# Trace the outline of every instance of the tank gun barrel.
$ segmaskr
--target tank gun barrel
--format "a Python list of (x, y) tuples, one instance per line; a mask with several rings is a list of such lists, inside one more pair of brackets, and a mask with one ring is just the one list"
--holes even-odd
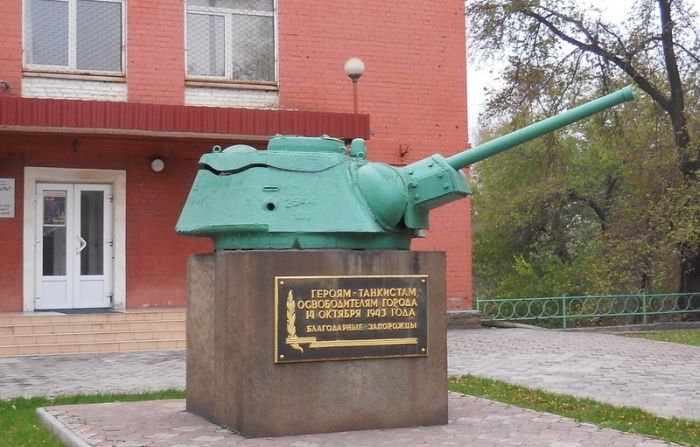
[(480, 145), (447, 158), (447, 163), (455, 169), (460, 169), (541, 136), (619, 104), (634, 99), (634, 91), (632, 87), (628, 86), (617, 91), (546, 119)]
[(353, 140), (349, 151), (343, 141), (326, 136), (318, 138), (286, 136), (272, 137), (265, 152), (242, 144), (223, 149), (215, 145), (212, 153), (201, 155), (197, 175), (176, 227), (178, 233), (212, 238), (216, 250), (253, 249), (410, 249), (411, 239), (422, 236), (424, 230), (429, 228), (429, 211), (470, 195), (469, 178), (459, 169), (635, 97), (631, 87), (626, 88), (448, 158), (435, 154), (401, 167), (366, 160), (366, 146), (363, 139)]

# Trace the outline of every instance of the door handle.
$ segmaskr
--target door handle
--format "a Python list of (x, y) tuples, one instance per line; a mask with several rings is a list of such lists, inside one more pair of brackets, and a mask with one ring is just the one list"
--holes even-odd
[(80, 245), (76, 253), (77, 254), (78, 254), (86, 247), (87, 243), (80, 235), (78, 235), (79, 243)]

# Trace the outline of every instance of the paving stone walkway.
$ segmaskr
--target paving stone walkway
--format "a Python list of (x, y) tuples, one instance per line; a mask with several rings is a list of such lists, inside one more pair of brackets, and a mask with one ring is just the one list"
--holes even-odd
[[(602, 333), (553, 331), (521, 329), (448, 330), (448, 375), (471, 374), (626, 406), (637, 406), (661, 415), (700, 419), (700, 390), (694, 382), (700, 367), (700, 347), (653, 341)], [(138, 392), (170, 388), (185, 389), (185, 356), (183, 350), (163, 351), (0, 358), (0, 399), (22, 396), (48, 396), (66, 394), (110, 392)]]
[(448, 331), (448, 375), (471, 374), (561, 393), (590, 398), (619, 405), (639, 407), (662, 416), (700, 419), (700, 390), (694, 380), (700, 368), (700, 347), (600, 333), (521, 329), (484, 329), (471, 331)]
[[(483, 329), (479, 330), (452, 330), (448, 332), (448, 375), (470, 374), (494, 378), (537, 388), (629, 406), (637, 406), (661, 415), (700, 419), (700, 391), (695, 384), (695, 376), (700, 367), (700, 347), (645, 340), (600, 333), (551, 331), (523, 329)], [(183, 350), (165, 351), (0, 358), (0, 399), (22, 396), (50, 396), (81, 393), (138, 392), (170, 388), (185, 389), (185, 354)], [(549, 415), (527, 411), (469, 397), (457, 400), (466, 413), (453, 413), (455, 396), (450, 396), (451, 425), (442, 427), (438, 439), (446, 445), (531, 445), (570, 447), (581, 445), (644, 446), (666, 445), (660, 442), (614, 432), (604, 435), (612, 438), (599, 444), (592, 432), (601, 433), (601, 429), (567, 420), (572, 425), (564, 428)], [(301, 447), (337, 445), (338, 438), (319, 437), (300, 437), (291, 444)], [(364, 434), (345, 445), (384, 445), (370, 440), (373, 435)], [(481, 438), (464, 438), (462, 423), (469, 424), (466, 433), (480, 433)], [(435, 433), (430, 431), (417, 435), (428, 444)], [(518, 436), (528, 430), (533, 431), (532, 438)], [(481, 426), (491, 427), (490, 431), (479, 432)], [(492, 440), (488, 433), (498, 433)], [(454, 426), (459, 433), (452, 433)]]
[(178, 389), (185, 389), (185, 350), (164, 350), (159, 351), (88, 354), (55, 355), (20, 357), (8, 357), (0, 358), (0, 400), (16, 397), (53, 396), (73, 394), (117, 393), (135, 393), (173, 388)]
[(179, 400), (52, 407), (48, 409), (48, 417), (59, 430), (68, 429), (80, 439), (96, 447), (118, 446), (181, 447), (266, 446), (319, 447), (326, 446), (348, 447), (413, 446), (455, 446), (486, 447), (517, 446), (548, 447), (659, 447), (671, 445), (661, 441), (586, 424), (581, 424), (568, 419), (513, 407), (473, 397), (450, 394), (450, 420), (449, 425), (400, 429), (371, 430), (270, 438), (246, 439), (184, 411), (184, 400)]

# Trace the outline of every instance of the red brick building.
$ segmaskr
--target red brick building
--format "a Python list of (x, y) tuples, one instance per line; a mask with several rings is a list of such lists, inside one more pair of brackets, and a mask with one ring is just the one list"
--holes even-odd
[[(270, 136), (278, 133), (314, 136), (327, 134), (341, 138), (366, 137), (371, 160), (401, 165), (435, 153), (451, 154), (467, 145), (464, 1), (459, 0), (388, 2), (373, 0), (351, 2), (316, 0), (6, 0), (0, 20), (0, 134), (0, 311), (106, 307), (125, 308), (185, 306), (185, 261), (188, 254), (212, 250), (209, 240), (174, 236), (174, 227), (196, 171), (198, 157), (213, 146), (242, 143), (264, 148)], [(448, 307), (471, 307), (470, 208), (466, 200), (433, 212), (428, 238), (414, 242), (412, 249), (448, 251)], [(359, 113), (353, 114), (352, 84), (342, 69), (348, 57), (360, 57), (368, 67), (359, 82)], [(152, 160), (162, 160), (163, 170), (155, 172)]]

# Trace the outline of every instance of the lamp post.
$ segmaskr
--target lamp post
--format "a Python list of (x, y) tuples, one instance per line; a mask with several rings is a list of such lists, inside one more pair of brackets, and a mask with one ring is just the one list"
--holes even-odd
[(358, 112), (358, 103), (357, 84), (359, 79), (362, 75), (365, 69), (365, 65), (361, 59), (354, 57), (348, 59), (345, 63), (344, 68), (345, 73), (349, 76), (352, 81), (353, 85), (353, 110), (356, 115)]

